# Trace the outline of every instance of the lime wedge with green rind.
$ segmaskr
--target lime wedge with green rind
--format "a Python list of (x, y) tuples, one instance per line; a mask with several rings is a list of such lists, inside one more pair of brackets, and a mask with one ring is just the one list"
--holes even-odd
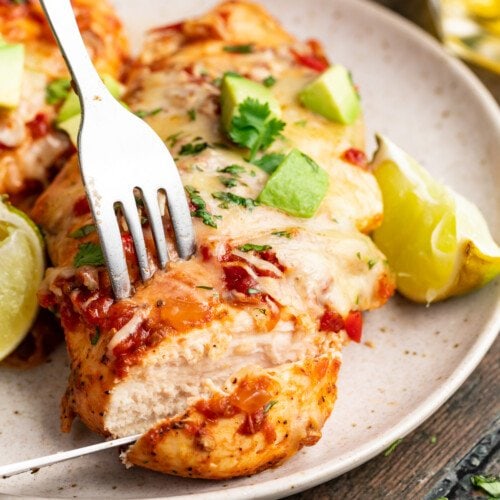
[(382, 192), (384, 207), (384, 222), (373, 234), (374, 241), (385, 254), (396, 273), (397, 287), (400, 293), (414, 301), (427, 303), (466, 293), (482, 286), (500, 274), (500, 248), (492, 238), (486, 222), (477, 207), (449, 188), (440, 184), (414, 159), (385, 137), (378, 136), (378, 149), (372, 161), (372, 167)]
[(0, 343), (0, 361), (9, 355), (20, 343), (28, 332), (38, 311), (37, 292), (44, 273), (45, 265), (43, 239), (36, 225), (22, 212), (16, 209), (6, 201), (2, 201), (0, 196)]

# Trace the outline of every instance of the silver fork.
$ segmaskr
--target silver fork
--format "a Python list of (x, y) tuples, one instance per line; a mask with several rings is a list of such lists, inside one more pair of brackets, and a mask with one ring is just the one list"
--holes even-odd
[(93, 66), (80, 34), (71, 5), (70, 0), (41, 0), (41, 4), (76, 85), (82, 111), (81, 125), (78, 137), (78, 147), (81, 173), (92, 213), (94, 217), (115, 297), (120, 300), (130, 295), (131, 287), (118, 223), (115, 212), (115, 205), (119, 203), (133, 239), (142, 281), (148, 280), (152, 274), (148, 259), (144, 237), (134, 195), (134, 189), (140, 189), (155, 243), (160, 268), (165, 268), (169, 258), (158, 195), (160, 191), (164, 192), (180, 258), (187, 259), (193, 254), (195, 247), (194, 234), (190, 212), (182, 183), (173, 159), (164, 143), (144, 121), (127, 110), (110, 95)]

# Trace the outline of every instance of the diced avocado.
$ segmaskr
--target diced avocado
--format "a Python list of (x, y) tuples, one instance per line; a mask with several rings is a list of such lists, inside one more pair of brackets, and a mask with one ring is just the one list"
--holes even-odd
[(7, 44), (3, 42), (0, 46), (0, 107), (13, 108), (17, 106), (20, 102), (22, 83), (24, 68), (24, 61), (25, 53), (23, 44)]
[(58, 124), (58, 128), (67, 132), (70, 138), (72, 143), (77, 147), (77, 142), (78, 134), (80, 126), (81, 118), (81, 114), (79, 113)]
[(267, 103), (271, 112), (270, 118), (281, 118), (281, 109), (279, 103), (273, 95), (270, 89), (261, 84), (238, 75), (229, 73), (224, 75), (221, 85), (221, 106), (222, 124), (223, 128), (227, 133), (230, 130), (233, 117), (238, 114), (238, 108), (248, 97), (256, 100), (263, 104)]
[(260, 203), (277, 208), (297, 217), (309, 218), (313, 216), (319, 207), (329, 187), (329, 177), (326, 171), (320, 167), (309, 157), (295, 148), (287, 155), (283, 161), (269, 178), (263, 190), (257, 199)]
[(361, 106), (359, 96), (353, 84), (349, 73), (347, 69), (340, 65), (336, 65), (329, 68), (311, 83), (303, 89), (299, 96), (301, 103), (312, 111), (317, 113), (332, 121), (348, 125), (353, 123), (358, 117), (361, 111)]
[[(56, 119), (57, 123), (61, 123), (78, 114), (80, 114), (81, 111), (79, 99), (74, 90), (71, 90), (65, 100), (60, 109)], [(103, 75), (102, 79), (107, 88), (113, 96), (117, 99), (123, 94), (124, 88), (122, 84), (109, 75)]]

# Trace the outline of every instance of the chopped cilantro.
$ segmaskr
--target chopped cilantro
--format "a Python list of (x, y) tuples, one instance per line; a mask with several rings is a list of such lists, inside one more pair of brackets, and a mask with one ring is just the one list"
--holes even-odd
[(400, 438), (396, 440), (385, 450), (384, 455), (386, 457), (393, 453), (397, 447), (403, 440), (404, 439)]
[(250, 198), (245, 198), (234, 194), (229, 192), (216, 192), (212, 193), (212, 197), (222, 202), (219, 206), (222, 208), (228, 208), (230, 204), (240, 205), (248, 209), (251, 209), (258, 205), (256, 201)]
[(279, 237), (284, 237), (289, 239), (292, 237), (292, 233), (288, 231), (276, 231), (271, 233), (271, 234)]
[(276, 79), (271, 75), (268, 76), (268, 77), (264, 79), (262, 83), (263, 83), (264, 86), (269, 88), (270, 87), (274, 86), (276, 82)]
[(194, 217), (200, 218), (204, 224), (217, 229), (217, 225), (215, 221), (216, 216), (209, 213), (206, 209), (206, 203), (200, 195), (198, 190), (191, 186), (186, 186), (185, 188), (190, 198), (190, 200), (195, 209), (195, 210), (190, 213)]
[(238, 176), (241, 173), (245, 172), (245, 168), (239, 165), (233, 164), (217, 170), (218, 172), (230, 174), (234, 176)]
[(137, 116), (142, 119), (146, 118), (150, 116), (153, 116), (161, 112), (162, 110), (162, 108), (156, 108), (152, 110), (139, 110), (134, 113)]
[(194, 155), (199, 153), (203, 151), (208, 147), (208, 143), (206, 142), (191, 142), (193, 143), (184, 144), (181, 148), (180, 152), (178, 153), (181, 155)]
[(165, 142), (169, 142), (170, 147), (174, 147), (177, 143), (182, 132), (178, 132), (174, 134), (172, 134), (166, 138)]
[(248, 243), (238, 247), (238, 249), (244, 252), (254, 251), (259, 252), (265, 251), (270, 249), (273, 248), (269, 245), (259, 245)]
[(360, 252), (357, 252), (356, 254), (357, 258), (361, 260), (361, 256)]
[(100, 332), (99, 328), (96, 328), (95, 333), (92, 337), (91, 340), (91, 345), (94, 346), (98, 343), (100, 336)]
[(367, 263), (368, 267), (370, 270), (376, 265), (377, 261), (374, 259), (370, 259)]
[(284, 161), (285, 155), (278, 153), (271, 153), (261, 157), (260, 159), (253, 161), (253, 164), (257, 166), (270, 175), (274, 172), (279, 165)]
[(196, 288), (200, 289), (209, 290), (213, 290), (213, 287), (204, 285), (197, 285)]
[(80, 267), (88, 265), (91, 266), (100, 266), (105, 264), (104, 257), (100, 245), (91, 242), (87, 242), (79, 245), (78, 250), (73, 263), (75, 267)]
[(80, 239), (96, 231), (96, 226), (93, 224), (87, 224), (72, 232), (68, 235), (69, 237), (77, 239)]
[(46, 102), (53, 105), (58, 104), (66, 99), (71, 89), (71, 81), (67, 78), (60, 78), (62, 79), (57, 79), (48, 84), (46, 88)]
[(261, 292), (260, 290), (253, 288), (249, 288), (248, 287), (247, 292), (249, 295), (253, 295), (260, 294)]
[(437, 440), (437, 437), (435, 436), (431, 436), (430, 439), (430, 443), (432, 444), (436, 444)]
[(219, 180), (225, 187), (230, 188), (237, 186), (238, 182), (235, 178), (231, 177), (227, 177), (221, 176), (220, 175)]
[(252, 53), (254, 49), (253, 44), (239, 44), (237, 45), (228, 45), (223, 47), (223, 50), (230, 53), (247, 54)]
[(268, 103), (261, 103), (257, 100), (249, 97), (238, 106), (239, 114), (232, 119), (229, 134), (230, 138), (237, 144), (250, 149), (250, 161), (254, 160), (257, 151), (267, 149), (274, 141), (285, 126), (284, 122), (276, 118), (268, 119), (271, 115), (271, 111)]
[(275, 400), (271, 400), (265, 405), (263, 410), (264, 414), (268, 413), (270, 409), (278, 403), (279, 402)]
[(197, 113), (195, 109), (194, 108), (190, 108), (187, 113), (189, 118), (190, 118), (190, 121), (195, 121), (197, 116)]
[(470, 478), (472, 485), (476, 487), (481, 489), (489, 495), (494, 498), (500, 498), (500, 477), (491, 476), (475, 475)]

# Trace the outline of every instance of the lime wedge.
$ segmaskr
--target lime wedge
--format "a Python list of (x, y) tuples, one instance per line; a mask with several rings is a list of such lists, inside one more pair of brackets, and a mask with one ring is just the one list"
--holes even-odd
[(466, 293), (482, 286), (500, 274), (500, 249), (491, 236), (485, 220), (477, 207), (449, 188), (436, 182), (418, 162), (385, 137), (378, 135), (378, 149), (372, 161), (372, 166), (382, 192), (384, 207), (384, 219), (382, 225), (373, 234), (374, 241), (385, 254), (391, 267), (395, 270), (398, 291), (412, 300), (427, 303)]
[(8, 355), (17, 347), (29, 330), (37, 313), (38, 307), (36, 294), (44, 273), (45, 266), (43, 242), (41, 234), (35, 224), (22, 212), (11, 206), (8, 202), (2, 201), (0, 196), (0, 345), (0, 361)]

